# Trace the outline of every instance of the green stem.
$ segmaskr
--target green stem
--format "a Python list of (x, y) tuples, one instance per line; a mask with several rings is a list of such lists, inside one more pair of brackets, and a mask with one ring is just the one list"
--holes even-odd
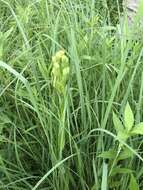
[(111, 174), (113, 170), (114, 166), (115, 167), (117, 159), (122, 149), (123, 148), (119, 145), (117, 153), (115, 159), (113, 161), (109, 174), (110, 177), (111, 175)]

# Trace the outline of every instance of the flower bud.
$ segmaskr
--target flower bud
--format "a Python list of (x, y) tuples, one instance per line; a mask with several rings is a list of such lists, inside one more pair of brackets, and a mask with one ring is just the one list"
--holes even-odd
[(52, 80), (53, 80), (52, 82), (53, 86), (58, 92), (63, 93), (64, 93), (66, 86), (69, 76), (70, 70), (69, 64), (69, 60), (67, 56), (65, 55), (65, 51), (63, 50), (61, 50), (55, 54), (52, 58), (52, 66), (53, 66), (52, 70), (51, 74), (52, 72)]

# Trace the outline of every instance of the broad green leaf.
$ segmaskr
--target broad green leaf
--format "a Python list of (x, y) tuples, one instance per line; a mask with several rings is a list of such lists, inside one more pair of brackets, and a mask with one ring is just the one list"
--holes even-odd
[(131, 177), (129, 186), (129, 190), (139, 190), (139, 186), (134, 176), (132, 174)]
[(140, 134), (138, 135), (143, 135), (143, 122), (142, 122), (138, 124), (132, 129), (131, 134), (131, 135), (135, 135)]
[(129, 135), (125, 130), (120, 132), (119, 132), (117, 136), (119, 141), (122, 140), (120, 141), (126, 142), (126, 141), (129, 137)]
[(130, 106), (128, 102), (125, 108), (124, 119), (125, 128), (128, 130), (126, 131), (130, 131), (132, 129), (134, 122), (134, 116)]
[(119, 161), (120, 160), (124, 160), (133, 156), (133, 152), (127, 148), (124, 148), (124, 149), (119, 155), (117, 160)]
[(110, 151), (105, 151), (101, 153), (98, 157), (104, 158), (107, 159), (114, 159), (116, 157), (117, 153), (118, 152), (112, 149), (108, 150)]
[(121, 121), (120, 120), (114, 112), (113, 113), (113, 123), (117, 133), (120, 131), (122, 131), (124, 128)]
[(114, 167), (112, 171), (111, 176), (115, 176), (117, 174), (131, 174), (133, 171), (130, 169), (126, 168)]

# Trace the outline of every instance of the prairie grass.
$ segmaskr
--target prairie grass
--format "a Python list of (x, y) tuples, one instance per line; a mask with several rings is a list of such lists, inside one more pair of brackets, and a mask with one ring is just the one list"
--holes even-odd
[[(113, 124), (112, 115), (113, 110), (121, 119), (123, 114), (126, 103), (129, 102), (135, 117), (135, 123), (143, 122), (143, 113), (142, 109), (143, 103), (143, 45), (141, 33), (134, 33), (135, 26), (131, 33), (126, 23), (122, 28), (119, 23), (122, 12), (121, 2), (112, 0), (108, 1), (104, 0), (26, 0), (0, 0), (0, 74), (1, 78), (0, 83), (0, 190), (70, 190), (74, 189), (79, 190), (107, 190), (111, 189), (124, 190), (134, 190), (129, 187), (130, 179), (130, 175), (126, 172), (116, 175), (117, 186), (112, 188), (113, 184), (108, 182), (109, 174), (109, 167), (108, 160), (99, 156), (102, 152), (107, 151), (115, 146), (118, 142)], [(143, 187), (143, 143), (142, 136), (139, 135), (134, 138), (132, 136), (128, 141), (124, 143), (133, 153), (133, 158), (122, 161), (119, 164), (133, 171), (134, 176), (141, 190)], [(52, 57), (59, 51), (64, 49), (69, 60), (70, 68), (69, 78), (66, 88), (66, 96), (59, 92), (52, 86)]]

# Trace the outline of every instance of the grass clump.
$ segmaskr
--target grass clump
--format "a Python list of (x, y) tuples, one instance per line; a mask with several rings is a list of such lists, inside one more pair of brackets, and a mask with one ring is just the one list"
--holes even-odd
[[(40, 1), (0, 0), (0, 106), (0, 189), (17, 190), (62, 190), (80, 189), (87, 190), (127, 190), (135, 190), (142, 189), (143, 162), (142, 153), (142, 125), (143, 117), (142, 108), (143, 88), (142, 39), (136, 37), (135, 28), (130, 32), (126, 23), (122, 28), (119, 23), (121, 12), (121, 2), (94, 0), (72, 0), (54, 0)], [(122, 127), (122, 132), (117, 130)]]

